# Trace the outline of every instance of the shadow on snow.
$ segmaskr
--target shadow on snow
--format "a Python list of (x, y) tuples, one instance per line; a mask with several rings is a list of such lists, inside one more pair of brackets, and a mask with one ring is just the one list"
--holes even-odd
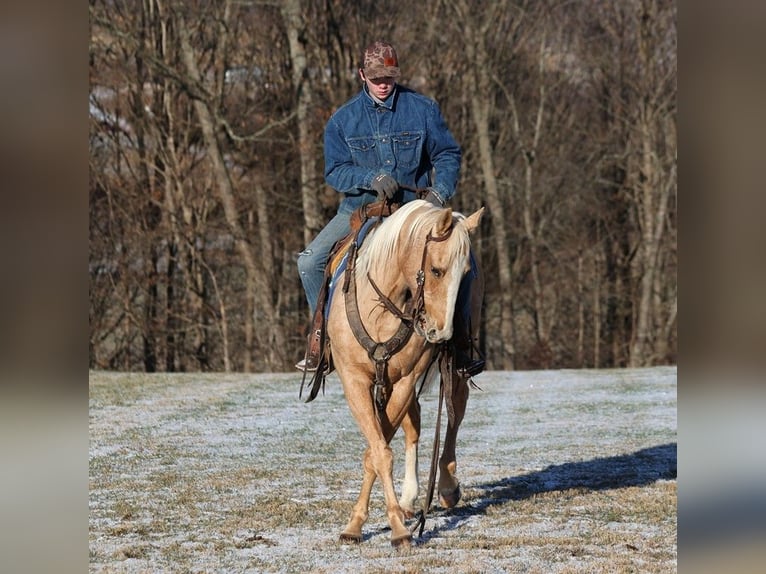
[(424, 544), (444, 531), (453, 530), (472, 517), (486, 513), (488, 508), (517, 500), (523, 500), (542, 493), (575, 489), (583, 489), (595, 491), (647, 485), (663, 479), (675, 479), (677, 475), (677, 443), (671, 443), (639, 450), (634, 453), (550, 466), (542, 470), (522, 475), (509, 477), (489, 483), (471, 485), (471, 490), (478, 490), (479, 494), (466, 503), (450, 510), (438, 508), (429, 513), (429, 517), (447, 517), (446, 521), (434, 527), (425, 531), (417, 544)]

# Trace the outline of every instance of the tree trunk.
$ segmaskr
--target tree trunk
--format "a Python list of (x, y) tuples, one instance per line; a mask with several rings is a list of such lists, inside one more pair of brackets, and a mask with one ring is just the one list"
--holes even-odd
[(530, 273), (532, 278), (533, 304), (537, 346), (539, 350), (540, 367), (548, 369), (552, 358), (550, 351), (550, 326), (547, 316), (552, 310), (552, 302), (546, 302), (543, 283), (540, 273), (538, 246), (540, 239), (537, 227), (534, 193), (534, 164), (542, 131), (542, 125), (546, 107), (546, 98), (544, 76), (544, 60), (546, 51), (544, 35), (540, 45), (538, 64), (539, 81), (537, 110), (534, 127), (530, 143), (526, 145), (513, 95), (509, 96), (513, 121), (514, 134), (521, 150), (524, 161), (524, 181), (522, 213), (529, 254)]
[(578, 299), (577, 306), (578, 310), (577, 333), (577, 364), (578, 368), (584, 368), (584, 342), (585, 320), (585, 303), (583, 279), (583, 255), (579, 252), (577, 263), (577, 287)]
[[(601, 309), (601, 298), (602, 294), (601, 287), (601, 276), (602, 270), (601, 257), (598, 251), (598, 244), (594, 254), (594, 266), (593, 275), (594, 279), (593, 296), (593, 368), (601, 368), (601, 355), (600, 351), (601, 337), (602, 314)], [(597, 235), (597, 244), (601, 243)]]
[(649, 366), (652, 361), (652, 335), (654, 331), (654, 299), (655, 277), (659, 271), (659, 256), (668, 202), (668, 196), (660, 176), (660, 168), (656, 163), (657, 151), (653, 141), (652, 111), (644, 109), (641, 114), (643, 120), (640, 126), (641, 144), (641, 162), (639, 182), (636, 196), (641, 232), (641, 245), (639, 251), (639, 264), (641, 275), (636, 313), (636, 325), (631, 345), (629, 366), (634, 367)]
[(268, 199), (266, 191), (262, 185), (256, 182), (254, 186), (258, 219), (258, 231), (263, 264), (261, 276), (261, 283), (257, 291), (257, 299), (265, 317), (268, 328), (256, 331), (261, 346), (267, 353), (265, 359), (266, 365), (272, 369), (280, 367), (285, 362), (286, 340), (283, 323), (278, 312), (277, 294), (279, 290), (276, 276), (274, 251), (272, 245), (272, 234), (268, 206)]
[(471, 75), (469, 100), (472, 120), (474, 124), (479, 151), (479, 161), (486, 192), (487, 205), (490, 211), (498, 262), (498, 276), (500, 292), (500, 320), (501, 350), (498, 368), (505, 370), (514, 370), (515, 364), (512, 276), (508, 245), (507, 219), (501, 198), (495, 171), (490, 134), (490, 102), (486, 99), (490, 93), (491, 78), (483, 35), (474, 28), (468, 16), (469, 8), (464, 0), (458, 0), (452, 4), (463, 25), (466, 54), (470, 64)]
[(312, 92), (309, 85), (306, 49), (303, 40), (305, 23), (303, 18), (300, 0), (284, 0), (281, 4), (282, 15), (286, 26), (292, 69), (292, 81), (296, 96), (296, 110), (298, 134), (298, 150), (300, 161), (300, 188), (304, 218), (304, 241), (306, 245), (313, 239), (323, 226), (323, 219), (317, 191), (319, 180), (316, 167), (315, 136), (312, 132), (310, 113), (313, 101)]
[[(216, 127), (215, 115), (210, 106), (210, 102), (194, 96), (193, 105), (199, 121), (215, 180), (215, 186), (221, 202), (228, 227), (234, 238), (235, 246), (240, 255), (246, 274), (246, 309), (253, 309), (259, 274), (256, 262), (239, 220), (239, 213), (236, 205), (233, 188), (229, 173), (224, 162)], [(179, 16), (178, 23), (181, 52), (181, 58), (187, 73), (194, 84), (201, 85), (201, 77), (189, 39), (189, 35), (184, 18)], [(246, 373), (252, 371), (253, 346), (253, 312), (248, 312), (245, 317), (245, 339), (249, 342), (244, 349), (243, 369)]]

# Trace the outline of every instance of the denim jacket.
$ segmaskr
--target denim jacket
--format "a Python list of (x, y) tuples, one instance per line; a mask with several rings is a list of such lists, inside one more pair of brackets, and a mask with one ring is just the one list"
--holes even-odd
[[(375, 101), (365, 88), (336, 111), (328, 121), (324, 132), (325, 179), (330, 186), (345, 195), (339, 210), (350, 211), (377, 198), (371, 190), (372, 179), (379, 173), (391, 174), (399, 183), (417, 188), (432, 187), (444, 202), (454, 196), (461, 162), (461, 149), (447, 127), (436, 102), (403, 86), (396, 85), (395, 92), (382, 104)], [(412, 191), (402, 190), (394, 198), (406, 202), (416, 197)]]

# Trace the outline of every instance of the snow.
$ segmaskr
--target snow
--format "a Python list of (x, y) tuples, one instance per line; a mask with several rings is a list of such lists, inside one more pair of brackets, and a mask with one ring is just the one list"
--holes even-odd
[[(149, 375), (91, 372), (90, 377), (90, 542), (90, 572), (188, 571), (193, 572), (454, 572), (458, 563), (462, 572), (676, 571), (676, 367), (627, 370), (485, 372), (478, 377), (458, 439), (458, 471), (464, 498), (455, 509), (431, 508), (423, 536), (402, 552), (391, 548), (379, 484), (375, 486), (362, 544), (349, 546), (336, 541), (356, 498), (361, 478), (361, 457), (365, 444), (345, 404), (340, 382), (331, 374), (325, 393), (308, 405), (298, 400), (299, 374), (222, 375), (218, 374)], [(421, 398), (423, 426), (419, 459), (422, 498), (425, 490), (437, 403), (436, 389)], [(394, 438), (395, 482), (399, 487), (404, 469), (401, 433)]]

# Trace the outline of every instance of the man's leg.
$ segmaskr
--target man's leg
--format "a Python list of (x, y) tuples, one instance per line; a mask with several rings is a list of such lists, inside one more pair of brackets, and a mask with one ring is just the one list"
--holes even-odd
[(343, 211), (339, 211), (302, 252), (298, 256), (297, 264), (300, 278), (304, 288), (309, 306), (312, 317), (317, 305), (317, 301), (324, 278), (324, 274), (329, 255), (335, 242), (342, 238), (350, 232), (350, 226), (349, 221), (350, 213)]
[[(481, 318), (481, 296), (474, 300), (473, 295), (482, 295), (479, 291), (483, 291), (482, 279), (479, 275), (479, 268), (472, 251), (470, 255), (471, 269), (463, 278), (460, 285), (454, 319), (454, 332), (453, 337), (455, 349), (455, 365), (458, 372), (466, 377), (477, 375), (485, 369), (485, 361), (478, 350), (478, 330)], [(473, 289), (480, 290), (474, 294)]]
[(318, 301), (325, 279), (324, 274), (330, 252), (335, 243), (350, 232), (349, 213), (344, 211), (339, 211), (328, 224), (316, 237), (303, 252), (299, 254), (297, 263), (300, 277), (305, 291), (312, 318), (312, 323), (309, 335), (308, 351), (304, 359), (295, 366), (300, 370), (312, 371), (316, 369), (322, 351), (320, 337), (323, 321), (323, 313), (324, 301)]

